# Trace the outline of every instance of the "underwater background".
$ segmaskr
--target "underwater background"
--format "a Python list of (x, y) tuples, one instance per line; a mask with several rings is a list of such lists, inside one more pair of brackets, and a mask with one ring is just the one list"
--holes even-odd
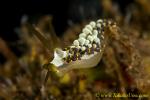
[[(8, 0), (4, 1), (0, 1), (0, 22), (1, 26), (0, 31), (0, 100), (102, 100), (120, 100), (124, 99), (129, 100), (150, 100), (150, 90), (150, 9), (150, 0), (33, 0), (11, 1)], [(124, 38), (118, 40), (114, 37), (109, 39), (103, 55), (98, 65), (92, 68), (82, 69), (75, 69), (71, 70), (61, 77), (58, 77), (54, 75), (49, 76), (46, 83), (43, 86), (46, 70), (42, 67), (51, 61), (54, 55), (53, 53), (55, 48), (58, 47), (63, 48), (72, 44), (79, 34), (84, 26), (90, 22), (90, 21), (100, 19), (109, 19), (114, 20), (122, 31), (119, 36)], [(40, 30), (42, 39), (37, 36), (37, 33), (27, 26), (27, 24), (36, 26)], [(124, 93), (125, 97), (116, 97), (119, 96), (123, 96)]]

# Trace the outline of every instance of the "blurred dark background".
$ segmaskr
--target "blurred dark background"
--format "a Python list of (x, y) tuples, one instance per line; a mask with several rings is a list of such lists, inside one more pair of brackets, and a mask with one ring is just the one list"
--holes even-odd
[[(99, 0), (21, 0), (16, 1), (4, 0), (6, 1), (1, 0), (0, 3), (0, 26), (1, 24), (0, 33), (0, 37), (5, 40), (12, 50), (12, 52), (13, 50), (18, 57), (19, 55), (20, 57), (21, 53), (18, 49), (18, 48), (10, 44), (17, 42), (15, 41), (19, 40), (19, 38), (15, 32), (14, 30), (15, 28), (20, 26), (20, 22), (23, 15), (25, 15), (29, 16), (29, 20), (34, 21), (35, 21), (43, 15), (48, 14), (52, 15), (53, 17), (53, 24), (55, 29), (58, 36), (61, 36), (64, 31), (66, 30), (69, 25), (68, 24), (68, 20), (70, 20), (75, 23), (80, 23), (81, 20), (87, 19), (91, 19), (95, 16), (101, 16), (101, 11), (102, 11)], [(133, 2), (132, 0), (113, 0), (113, 2), (119, 5), (119, 9), (121, 10), (122, 14), (124, 14), (126, 10), (126, 6)], [(5, 61), (4, 57), (0, 54), (0, 63), (4, 62)], [(92, 11), (95, 11), (95, 13), (92, 13)]]

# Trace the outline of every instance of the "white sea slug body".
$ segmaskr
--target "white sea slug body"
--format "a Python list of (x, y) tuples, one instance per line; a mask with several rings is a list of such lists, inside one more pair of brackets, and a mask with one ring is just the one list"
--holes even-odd
[(74, 40), (73, 45), (75, 46), (79, 46), (79, 41), (78, 40)]
[[(105, 46), (104, 39), (104, 28), (108, 25), (112, 24), (110, 21), (109, 23), (105, 20), (100, 19), (97, 21), (92, 21), (87, 25), (83, 28), (81, 35), (80, 33), (78, 39), (74, 40), (73, 44), (72, 45), (68, 47), (63, 49), (62, 52), (55, 52), (53, 61), (49, 63), (56, 65), (55, 66), (60, 70), (63, 72), (67, 72), (65, 71), (75, 68), (88, 68), (96, 66), (100, 60), (102, 55), (102, 50), (103, 52)], [(62, 53), (63, 56), (59, 56), (61, 55), (56, 53)]]
[(83, 46), (85, 42), (86, 39), (82, 37), (78, 39), (79, 42), (81, 46)]
[(82, 30), (83, 33), (88, 34), (92, 34), (91, 30), (86, 27)]
[(86, 36), (86, 34), (85, 33), (81, 33), (79, 36), (79, 38), (83, 37), (84, 39)]

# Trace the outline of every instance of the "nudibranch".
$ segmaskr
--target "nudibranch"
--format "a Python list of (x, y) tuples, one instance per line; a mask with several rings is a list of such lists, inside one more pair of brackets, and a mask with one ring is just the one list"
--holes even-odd
[(68, 71), (72, 69), (89, 68), (96, 66), (99, 62), (102, 56), (105, 46), (106, 43), (105, 30), (106, 27), (114, 25), (114, 23), (110, 20), (104, 20), (100, 19), (96, 21), (92, 21), (83, 28), (81, 33), (79, 34), (78, 39), (74, 40), (72, 44), (72, 45), (69, 46), (63, 49), (57, 48), (54, 51), (54, 57), (52, 61), (51, 60), (50, 65), (53, 65), (54, 68), (53, 69), (61, 75), (62, 75)]

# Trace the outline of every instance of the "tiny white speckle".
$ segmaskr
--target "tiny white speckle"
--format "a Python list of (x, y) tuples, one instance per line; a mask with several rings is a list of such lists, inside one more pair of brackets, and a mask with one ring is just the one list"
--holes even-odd
[(75, 46), (79, 46), (79, 41), (78, 40), (74, 40), (73, 45)]
[(105, 36), (101, 35), (102, 39), (104, 39), (104, 37)]
[(89, 29), (85, 27), (82, 31), (83, 33), (88, 34), (92, 34), (92, 33)]
[(87, 28), (92, 31), (92, 29), (93, 29), (91, 25), (86, 25), (86, 29)]
[(79, 38), (83, 37), (84, 39), (86, 36), (86, 34), (85, 33), (81, 33), (79, 36)]
[(95, 42), (99, 44), (100, 44), (100, 39), (99, 38), (95, 38), (94, 41)]
[(98, 28), (101, 28), (101, 24), (99, 22), (97, 25)]
[(87, 46), (88, 45), (90, 41), (89, 40), (85, 40), (85, 44), (83, 45)]
[(93, 41), (96, 37), (97, 39), (97, 35), (92, 35)]
[(97, 30), (93, 30), (93, 35), (97, 35), (96, 36), (98, 35), (98, 31)]
[(112, 27), (114, 28), (117, 27), (115, 23)]
[(102, 51), (100, 48), (100, 53)]
[(78, 39), (79, 42), (81, 46), (84, 45), (86, 39), (82, 37)]
[(91, 48), (93, 46), (90, 44), (88, 44), (88, 47)]
[(90, 24), (93, 28), (97, 25), (96, 24), (94, 21), (91, 21)]
[(80, 47), (82, 46), (77, 46), (78, 49), (82, 48)]
[(68, 56), (72, 56), (73, 54), (72, 53), (68, 53)]
[(75, 46), (70, 46), (70, 48), (75, 48)]
[(108, 23), (110, 26), (112, 22), (109, 20)]
[(104, 28), (106, 25), (106, 23), (103, 23)]
[(100, 19), (96, 21), (99, 23), (102, 23), (103, 21), (104, 20)]
[(83, 46), (81, 48), (82, 52), (83, 51), (87, 48)]
[(98, 46), (95, 44), (93, 44), (93, 47), (96, 48)]
[(92, 42), (93, 41), (93, 37), (90, 35), (88, 35), (87, 39)]

